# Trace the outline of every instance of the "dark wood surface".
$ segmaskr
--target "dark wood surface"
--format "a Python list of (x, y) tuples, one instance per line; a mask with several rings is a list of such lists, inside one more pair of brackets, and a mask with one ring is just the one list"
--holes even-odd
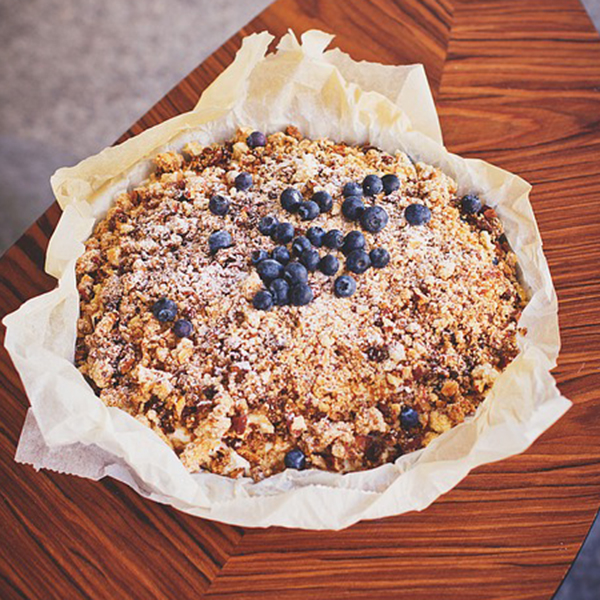
[[(576, 403), (573, 409), (524, 454), (477, 470), (425, 512), (358, 524), (340, 533), (242, 529), (198, 519), (140, 498), (127, 487), (110, 480), (96, 482), (34, 470), (12, 460), (28, 403), (5, 350), (0, 353), (0, 598), (53, 599), (322, 598), (359, 598), (549, 600), (578, 552), (600, 503), (600, 45), (600, 40), (578, 0), (371, 0), (279, 0), (219, 49), (134, 125), (122, 140), (193, 106), (200, 93), (233, 58), (244, 35), (266, 29), (280, 37), (291, 26), (298, 33), (314, 26), (337, 34), (334, 44), (358, 59), (387, 63), (424, 62), (434, 91), (448, 148), (463, 155), (482, 157), (533, 182), (532, 200), (559, 297), (563, 348), (555, 374), (562, 392)], [(54, 205), (0, 261), (0, 314), (4, 314), (56, 284), (42, 270), (45, 247), (60, 214)]]

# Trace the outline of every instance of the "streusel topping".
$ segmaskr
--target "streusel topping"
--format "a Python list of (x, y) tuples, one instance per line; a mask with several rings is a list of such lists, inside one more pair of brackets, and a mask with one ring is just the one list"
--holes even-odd
[[(190, 143), (182, 152), (157, 155), (155, 173), (142, 185), (117, 197), (112, 208), (96, 228), (76, 266), (81, 302), (75, 363), (105, 403), (123, 409), (153, 429), (171, 446), (190, 471), (206, 470), (234, 477), (245, 475), (260, 479), (289, 467), (347, 472), (375, 467), (421, 447), (474, 412), (497, 377), (517, 354), (517, 323), (527, 299), (516, 276), (516, 257), (510, 250), (495, 212), (473, 196), (456, 198), (457, 184), (437, 168), (412, 161), (402, 152), (391, 155), (370, 146), (355, 147), (325, 139), (307, 140), (292, 128), (267, 136), (240, 129), (232, 141), (205, 147)], [(320, 236), (337, 229), (340, 242), (351, 231), (360, 231), (365, 241), (360, 255), (325, 246)], [(306, 285), (283, 273), (287, 251), (292, 262), (306, 266)], [(345, 184), (364, 181), (363, 209), (358, 200), (345, 203)], [(397, 176), (381, 191), (380, 178), (388, 173)], [(266, 217), (274, 217), (282, 226), (277, 234)], [(370, 220), (358, 217), (371, 205)], [(308, 205), (314, 196), (318, 209)]]

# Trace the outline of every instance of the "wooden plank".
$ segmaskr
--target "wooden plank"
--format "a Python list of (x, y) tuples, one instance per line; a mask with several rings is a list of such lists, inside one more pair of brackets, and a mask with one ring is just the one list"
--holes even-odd
[[(600, 230), (599, 110), (600, 40), (577, 0), (557, 0), (543, 7), (536, 0), (463, 0), (391, 1), (279, 0), (220, 48), (124, 134), (122, 140), (192, 107), (203, 89), (231, 62), (244, 35), (266, 29), (281, 37), (291, 23), (297, 33), (315, 27), (335, 32), (335, 44), (355, 58), (386, 63), (424, 62), (435, 93), (449, 150), (484, 158), (523, 176), (534, 184), (532, 199), (560, 300), (563, 348), (556, 374), (562, 392), (575, 402), (574, 409), (521, 456), (476, 470), (464, 482), (422, 513), (359, 524), (342, 532), (304, 532), (279, 529), (243, 530), (194, 518), (143, 499), (114, 481), (93, 482), (48, 472), (36, 472), (11, 460), (28, 403), (4, 349), (0, 354), (0, 396), (4, 410), (0, 434), (0, 523), (4, 533), (0, 545), (0, 596), (8, 598), (185, 598), (189, 597), (356, 598), (495, 598), (521, 600), (550, 598), (573, 559), (596, 513), (600, 488), (600, 280), (598, 267)], [(12, 312), (22, 301), (54, 287), (54, 280), (42, 272), (44, 251), (60, 212), (54, 205), (0, 261), (0, 313)]]

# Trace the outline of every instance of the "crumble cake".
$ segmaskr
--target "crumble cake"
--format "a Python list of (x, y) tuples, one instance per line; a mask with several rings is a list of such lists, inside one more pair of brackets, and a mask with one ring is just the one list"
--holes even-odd
[(343, 472), (372, 468), (422, 447), (475, 411), (498, 375), (517, 354), (517, 323), (527, 298), (517, 279), (516, 262), (496, 213), (475, 195), (456, 197), (457, 184), (437, 168), (413, 161), (400, 151), (392, 155), (371, 146), (356, 147), (326, 139), (308, 140), (292, 127), (269, 136), (241, 129), (231, 141), (204, 147), (192, 142), (180, 153), (168, 152), (155, 156), (155, 171), (147, 182), (119, 196), (87, 242), (76, 268), (80, 305), (75, 362), (104, 403), (126, 411), (151, 428), (173, 448), (189, 471), (206, 470), (233, 477), (250, 476), (257, 480), (288, 468), (314, 468)]

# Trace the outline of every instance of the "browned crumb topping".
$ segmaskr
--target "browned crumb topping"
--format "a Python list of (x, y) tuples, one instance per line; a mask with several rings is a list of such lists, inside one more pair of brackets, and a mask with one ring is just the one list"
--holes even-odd
[[(97, 226), (76, 266), (81, 300), (75, 363), (107, 405), (120, 407), (154, 429), (173, 448), (190, 471), (206, 470), (234, 477), (248, 475), (258, 479), (283, 470), (285, 453), (297, 447), (304, 452), (308, 467), (344, 472), (370, 468), (422, 447), (475, 411), (498, 375), (517, 354), (517, 322), (527, 299), (516, 277), (516, 258), (509, 248), (494, 210), (486, 206), (478, 215), (466, 217), (459, 212), (455, 182), (439, 170), (423, 163), (414, 164), (404, 153), (388, 154), (372, 147), (354, 147), (324, 139), (313, 141), (302, 138), (294, 128), (268, 136), (267, 146), (250, 150), (244, 141), (249, 131), (239, 131), (233, 141), (206, 147), (189, 144), (182, 155), (169, 152), (156, 157), (156, 173), (143, 185), (118, 197), (105, 218)], [(263, 286), (249, 258), (254, 249), (272, 250), (277, 245), (258, 231), (258, 220), (269, 213), (293, 223), (299, 235), (311, 226), (348, 231), (358, 228), (340, 215), (342, 185), (372, 173), (398, 175), (401, 189), (375, 201), (389, 213), (389, 225), (377, 235), (364, 232), (369, 247), (383, 246), (392, 254), (389, 266), (356, 276), (358, 290), (351, 298), (337, 298), (332, 294), (333, 279), (318, 272), (309, 275), (315, 301), (304, 307), (281, 306), (265, 312), (254, 309), (250, 299)], [(281, 191), (292, 184), (308, 199), (314, 190), (325, 189), (335, 198), (333, 210), (308, 223), (283, 212), (278, 201)], [(173, 300), (195, 329), (189, 338), (176, 338), (171, 323), (160, 323), (150, 309), (162, 296)], [(432, 219), (426, 226), (409, 226), (402, 212), (413, 201), (423, 203), (431, 210)], [(231, 234), (234, 246), (209, 254), (208, 235), (222, 228)], [(216, 193), (230, 197), (231, 209), (224, 218), (208, 211), (209, 198)], [(251, 172), (255, 183), (249, 192), (237, 191), (232, 182), (240, 171)], [(417, 410), (420, 425), (404, 428), (399, 415), (405, 406)]]

